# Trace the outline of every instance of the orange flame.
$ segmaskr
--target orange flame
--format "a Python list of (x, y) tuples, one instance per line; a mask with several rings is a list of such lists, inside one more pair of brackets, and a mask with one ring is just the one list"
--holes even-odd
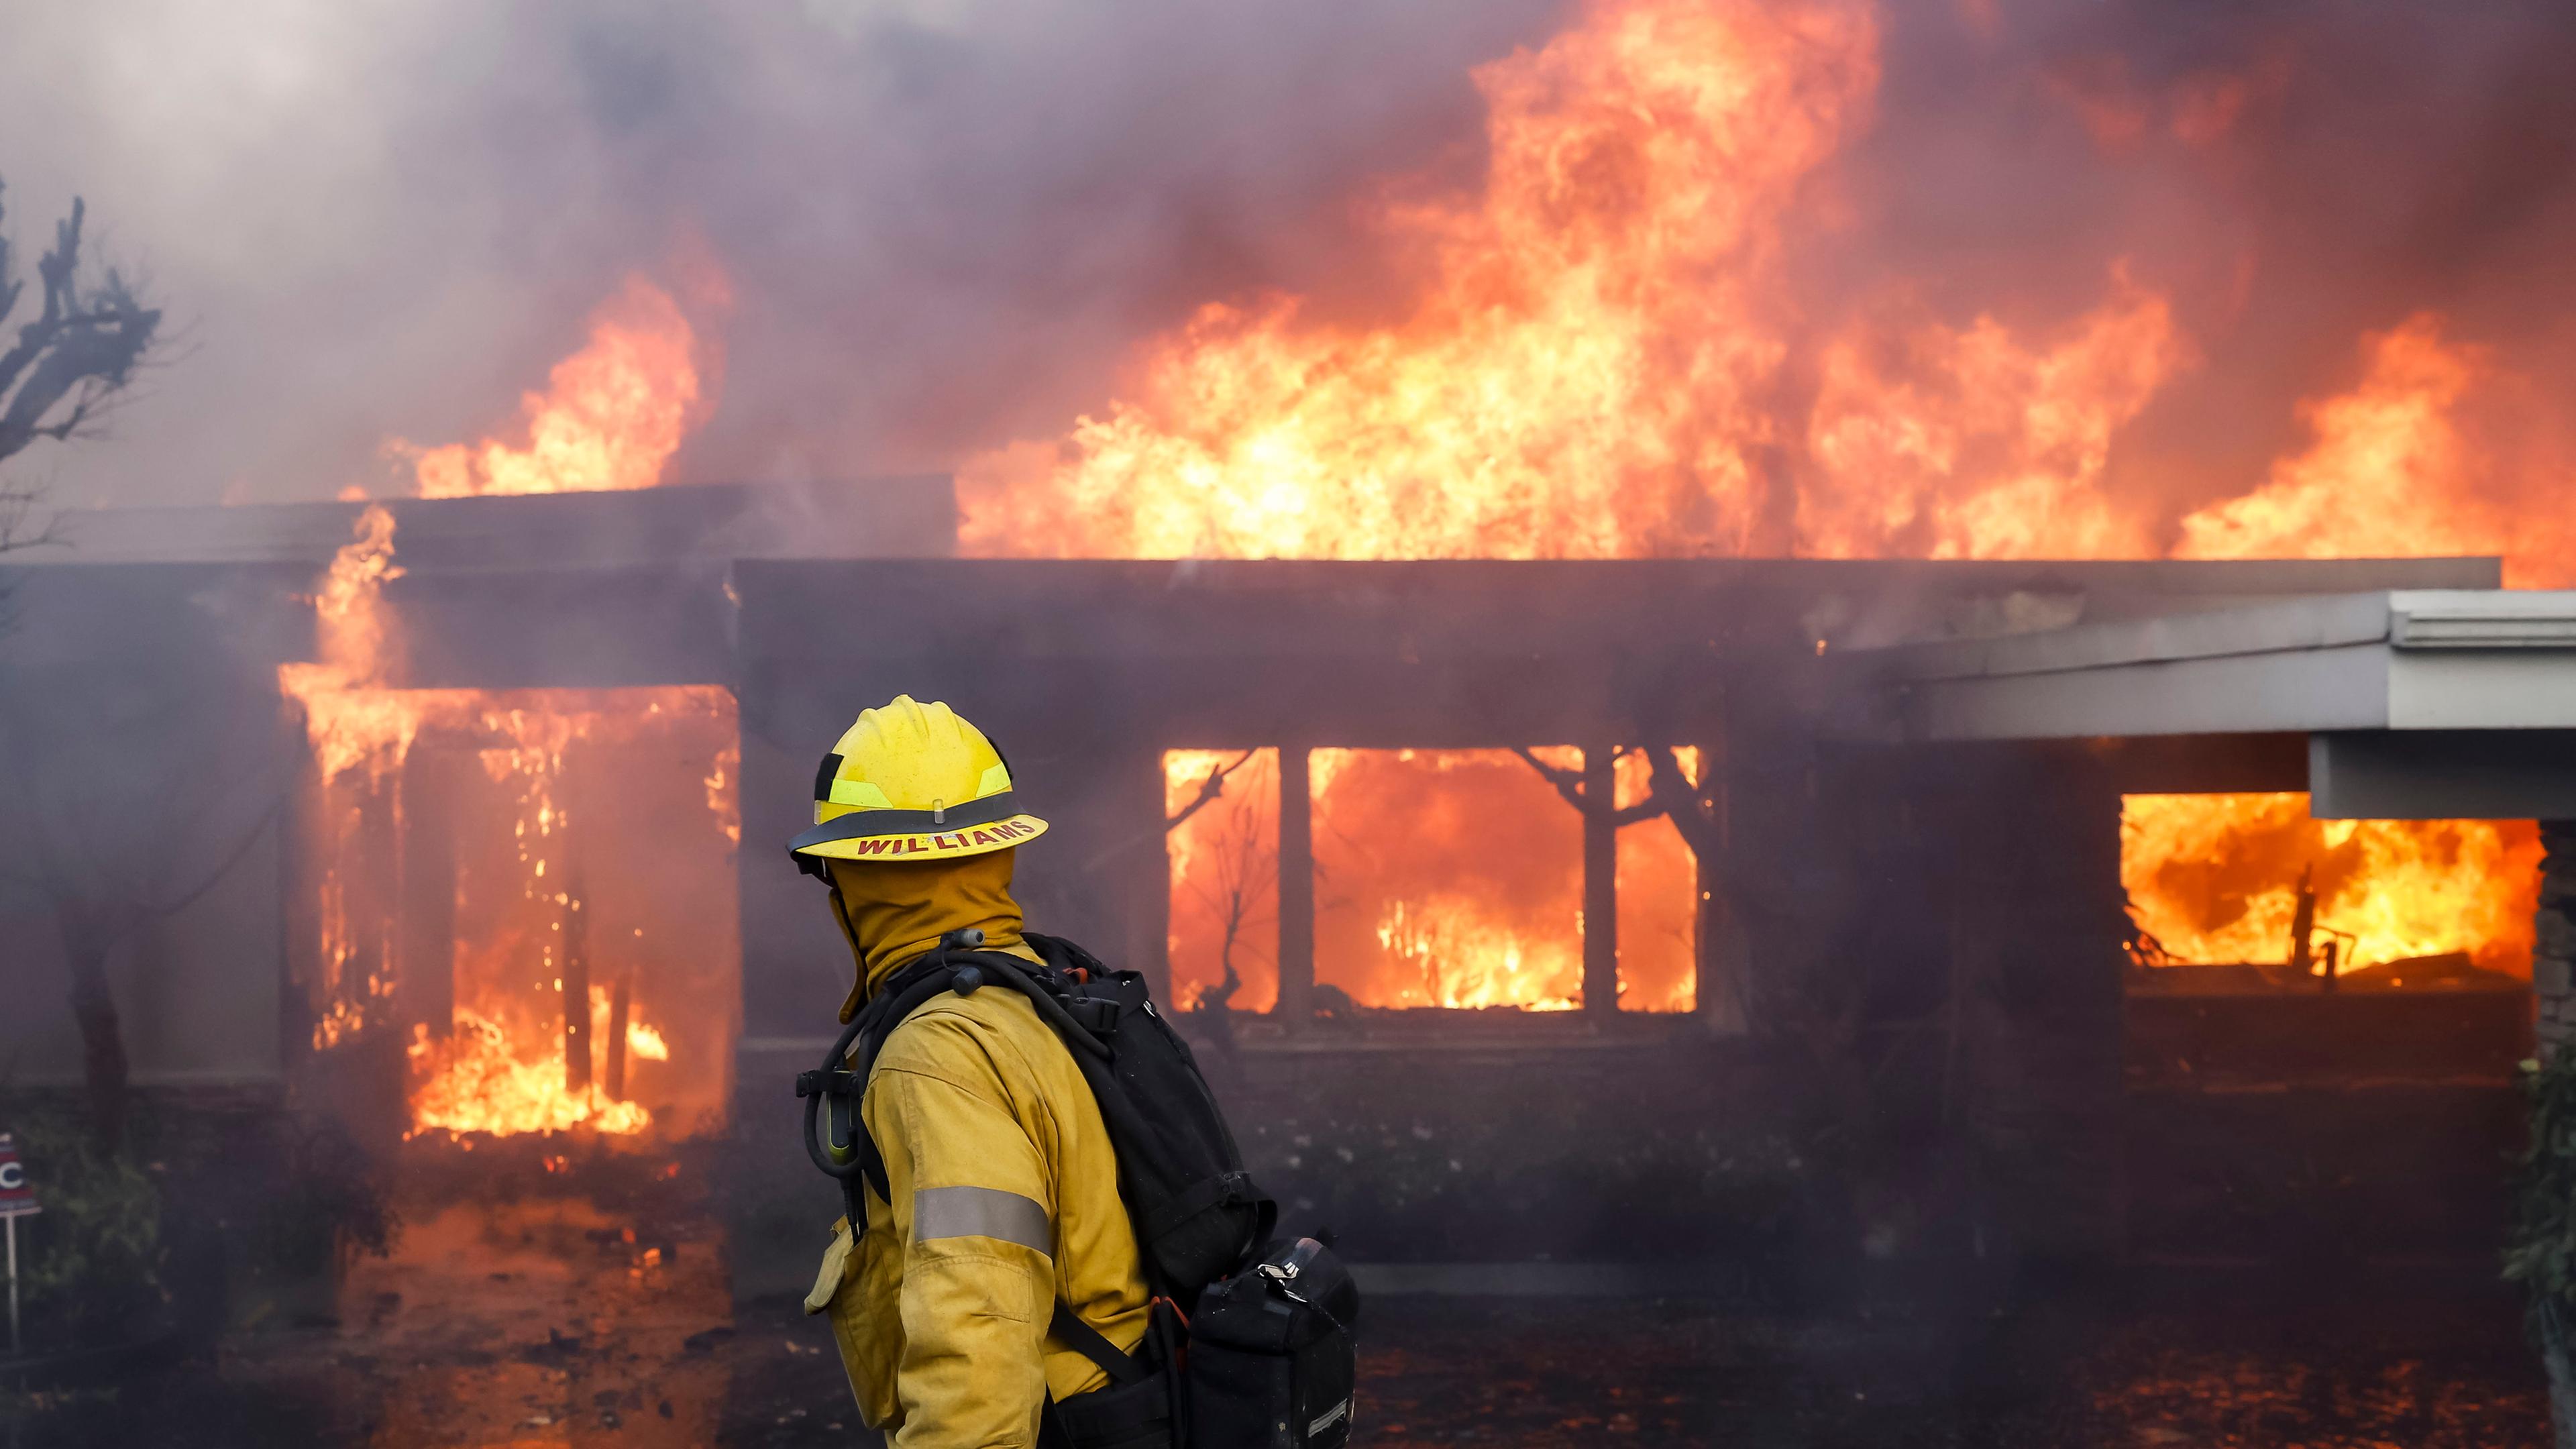
[(2536, 828), (2527, 822), (2312, 820), (2304, 793), (2127, 796), (2122, 803), (2122, 876), (2134, 920), (2178, 962), (2275, 964), (2289, 960), (2299, 878), (2311, 871), (2318, 927), (2350, 934), (2346, 968), (2463, 951), (2483, 968), (2528, 974), (2538, 888), (2540, 852)]
[(717, 370), (713, 346), (703, 342), (671, 295), (638, 273), (593, 313), (589, 343), (551, 369), (548, 391), (522, 396), (523, 445), (498, 440), (425, 448), (397, 439), (386, 451), (410, 462), (420, 495), (431, 497), (632, 489), (655, 486), (686, 435), (713, 402)]
[(1293, 298), (1208, 308), (1143, 364), (1136, 397), (1077, 424), (1067, 446), (1025, 446), (973, 460), (960, 475), (967, 548), (984, 553), (1183, 557), (1614, 557), (1642, 553), (1742, 552), (1756, 540), (1764, 488), (1760, 452), (1774, 441), (1763, 411), (1786, 349), (1783, 318), (1766, 301), (1778, 273), (1780, 219), (1804, 180), (1857, 125), (1877, 75), (1873, 22), (1848, 6), (1651, 0), (1588, 6), (1582, 23), (1536, 52), (1518, 52), (1475, 72), (1489, 109), (1490, 181), (1468, 202), (1381, 206), (1391, 239), (1430, 255), (1431, 287), (1404, 321), (1355, 330), (1308, 319)]
[(652, 1061), (667, 1061), (671, 1058), (668, 1045), (661, 1031), (640, 1021), (631, 1021), (627, 1033), (628, 1052), (637, 1059)]
[[(1363, 1007), (1571, 1009), (1581, 1004), (1583, 952), (1581, 818), (1541, 775), (1506, 750), (1316, 750), (1309, 753), (1317, 900), (1317, 981)], [(1176, 750), (1165, 753), (1166, 813), (1191, 812), (1166, 837), (1172, 887), (1169, 949), (1176, 1001), (1186, 1010), (1221, 1000), (1235, 1010), (1267, 1011), (1276, 1001), (1277, 752)], [(1696, 864), (1668, 820), (1630, 824), (1618, 837), (1620, 989), (1629, 1010), (1689, 1010), (1695, 998)], [(1615, 765), (1616, 805), (1629, 806), (1645, 791), (1646, 757), (1632, 751)], [(1580, 771), (1580, 751), (1553, 747), (1532, 752), (1552, 767)], [(1695, 778), (1698, 752), (1686, 749), (1682, 766)]]
[(2479, 446), (2460, 414), (2471, 393), (2499, 378), (2488, 354), (2444, 337), (2439, 319), (2428, 312), (2364, 341), (2365, 375), (2351, 391), (2301, 405), (2315, 441), (2302, 453), (2277, 461), (2259, 489), (2196, 511), (2182, 521), (2177, 556), (2198, 558), (2404, 556), (2502, 553), (2515, 582), (2528, 585), (2576, 582), (2576, 567), (2565, 560), (2575, 537), (2559, 508), (2509, 509), (2482, 489), (2499, 462)]
[[(1316, 750), (1311, 753), (1316, 869), (1316, 978), (1365, 1005), (1569, 1009), (1580, 1004), (1582, 983), (1582, 819), (1538, 773), (1506, 750)], [(1553, 768), (1581, 770), (1581, 753), (1571, 748), (1548, 747), (1531, 752)]]
[[(1828, 557), (2240, 557), (2505, 553), (2515, 582), (2575, 577), (2576, 526), (2557, 505), (2509, 510), (2462, 410), (2497, 369), (2426, 315), (2366, 341), (2366, 373), (2351, 391), (2302, 405), (2315, 439), (2251, 490), (2174, 522), (2109, 487), (2114, 440), (2198, 354), (2168, 298), (2115, 266), (2107, 298), (2054, 332), (1981, 316), (1955, 327), (1901, 293), (1858, 308), (1802, 361), (1780, 260), (1792, 225), (1833, 219), (1799, 212), (1816, 174), (1863, 122), (1878, 80), (1875, 23), (1857, 6), (1731, 0), (1591, 0), (1552, 42), (1479, 68), (1491, 168), (1481, 191), (1460, 201), (1376, 205), (1388, 241), (1424, 260), (1424, 291), (1398, 321), (1358, 327), (1313, 319), (1293, 296), (1211, 307), (1144, 350), (1126, 392), (1057, 442), (1019, 445), (972, 459), (960, 475), (966, 549), (998, 556), (1443, 558), (1795, 553)], [(1382, 894), (1335, 943), (1319, 897), (1319, 973), (1367, 1002), (1497, 999), (1552, 1005), (1569, 1000), (1565, 879), (1541, 847), (1394, 823), (1377, 793), (1371, 810), (1349, 810), (1338, 847), (1372, 854), (1346, 888)], [(2381, 957), (2448, 940), (2508, 962), (2529, 932), (2517, 825), (2307, 825), (2309, 853), (2389, 875), (2336, 888), (2331, 914)], [(2244, 74), (2196, 73), (2163, 96), (2140, 90), (2117, 64), (2066, 66), (2045, 83), (2108, 148), (2143, 146), (2159, 130), (2192, 147), (2218, 145), (2286, 76), (2277, 59)], [(1247, 837), (1235, 816), (1212, 812), (1173, 834), (1175, 979), (1214, 986), (1219, 935), (1206, 902), (1241, 883), (1206, 873)], [(2210, 902), (2140, 903), (2178, 950), (2232, 952), (2286, 932), (2295, 868), (2195, 926)], [(2148, 875), (2253, 852), (2265, 829), (2225, 800), (2172, 799), (2155, 817), (2176, 851)], [(1537, 871), (1510, 908), (1549, 915), (1543, 924), (1458, 894), (1460, 879)], [(1334, 751), (1314, 756), (1319, 858), (1325, 852)], [(1669, 850), (1655, 890), (1689, 901)], [(1437, 878), (1405, 872), (1476, 846)], [(1273, 989), (1244, 972), (1244, 1006)]]
[(319, 767), (326, 779), (366, 763), (379, 772), (409, 744), (404, 720), (381, 715), (381, 704), (357, 692), (382, 683), (395, 667), (400, 648), (399, 626), (381, 601), (382, 585), (404, 572), (393, 562), (395, 521), (382, 505), (369, 505), (355, 521), (353, 540), (338, 550), (315, 597), (320, 661), (280, 666), (281, 693), (302, 706)]
[[(696, 721), (716, 725), (708, 770), (676, 780), (679, 805), (700, 805), (727, 850), (739, 838), (731, 696), (714, 687), (522, 694), (389, 687), (387, 677), (400, 646), (399, 624), (382, 597), (382, 585), (402, 572), (393, 562), (393, 520), (382, 506), (370, 506), (316, 592), (321, 660), (280, 667), (280, 692), (302, 708), (319, 778), (316, 829), (319, 968), (314, 1046), (334, 1049), (377, 1027), (397, 1001), (398, 895), (389, 867), (396, 852), (462, 848), (418, 834), (405, 764), (426, 739), (452, 750), (469, 741), (482, 777), (511, 809), (507, 843), (500, 851), (466, 852), (457, 865), (478, 872), (486, 917), (482, 938), (464, 941), (460, 961), (402, 963), (405, 970), (453, 970), (457, 1001), (446, 1032), (418, 1022), (407, 1047), (415, 1072), (413, 1131), (554, 1132), (580, 1125), (612, 1134), (640, 1133), (654, 1122), (645, 1106), (609, 1098), (594, 1069), (587, 1088), (569, 1086), (563, 1019), (566, 912), (582, 910), (563, 878), (568, 821), (558, 793), (568, 751), (599, 736)], [(623, 1041), (632, 1062), (669, 1063), (674, 1044), (635, 1006)], [(607, 988), (593, 986), (587, 1002), (594, 1056), (608, 1049), (612, 1010)], [(450, 815), (472, 803), (461, 783), (433, 783)], [(722, 1050), (718, 1041), (691, 1039), (699, 1052)], [(621, 780), (631, 794), (645, 783), (634, 775)]]
[[(960, 475), (968, 551), (999, 556), (1442, 558), (1792, 553), (1828, 557), (2232, 557), (2504, 553), (2515, 582), (2576, 581), (2576, 528), (2547, 487), (2514, 483), (2460, 417), (2469, 393), (2500, 377), (2490, 358), (2446, 339), (2430, 313), (2367, 340), (2367, 374), (2352, 391), (2302, 405), (2316, 440), (2251, 490), (2180, 521), (2107, 486), (2114, 437), (2199, 355), (2168, 298), (2115, 267), (2108, 298), (2052, 335), (1982, 317), (1954, 328), (1898, 291), (1822, 337), (1809, 370), (1791, 355), (1814, 329), (1790, 311), (1781, 260), (1793, 225), (1833, 225), (1831, 205), (1808, 205), (1817, 174), (1864, 121), (1878, 78), (1875, 22), (1857, 5), (1739, 0), (1591, 0), (1552, 42), (1478, 68), (1491, 164), (1483, 190), (1462, 200), (1375, 204), (1390, 246), (1426, 259), (1424, 290), (1401, 320), (1363, 328), (1314, 320), (1292, 296), (1213, 306), (1143, 351), (1128, 390), (1059, 441), (1023, 444), (971, 459)], [(2162, 97), (2140, 92), (2117, 62), (2077, 62), (2046, 79), (2107, 145), (2131, 145), (2159, 127), (2192, 145), (2214, 144), (2286, 76), (2278, 57), (2241, 74), (2194, 73)]]
[(504, 1027), (461, 1005), (456, 1010), (452, 1034), (444, 1043), (430, 1038), (427, 1026), (418, 1026), (408, 1050), (423, 1080), (412, 1097), (415, 1135), (423, 1131), (484, 1132), (496, 1135), (563, 1132), (584, 1125), (607, 1134), (633, 1134), (650, 1125), (651, 1113), (636, 1103), (610, 1099), (596, 1082), (580, 1092), (568, 1088), (561, 1053), (529, 1059)]
[(1808, 437), (1813, 469), (1798, 498), (1799, 551), (1819, 557), (2094, 558), (2147, 553), (2147, 521), (2121, 510), (2103, 486), (2114, 432), (2140, 412), (2163, 382), (2192, 359), (2165, 299), (2120, 276), (2113, 296), (2052, 347), (2032, 348), (1987, 316), (1963, 330), (1919, 323), (1891, 346), (1875, 335), (1849, 335), (1828, 346)]
[[(417, 721), (409, 711), (385, 707), (375, 686), (393, 665), (400, 633), (381, 599), (383, 585), (403, 572), (393, 562), (394, 519), (381, 505), (370, 505), (355, 521), (352, 540), (337, 551), (316, 594), (318, 662), (282, 664), (277, 672), (281, 696), (299, 705), (323, 785), (361, 771), (373, 793), (409, 746)], [(388, 922), (352, 906), (352, 884), (334, 871), (322, 881), (316, 908), (318, 990), (323, 1000), (311, 1034), (317, 1050), (335, 1046), (365, 1029), (371, 1013), (395, 992), (389, 962), (394, 948)], [(363, 810), (327, 812), (317, 824), (324, 853), (352, 851), (365, 826)]]
[[(1235, 1010), (1270, 1011), (1276, 999), (1278, 751), (1268, 748), (1252, 751), (1177, 749), (1164, 754), (1166, 818), (1181, 820), (1165, 833), (1170, 889), (1168, 952), (1176, 1006), (1187, 1011), (1218, 1003)], [(1222, 792), (1201, 804), (1201, 795), (1213, 785)]]

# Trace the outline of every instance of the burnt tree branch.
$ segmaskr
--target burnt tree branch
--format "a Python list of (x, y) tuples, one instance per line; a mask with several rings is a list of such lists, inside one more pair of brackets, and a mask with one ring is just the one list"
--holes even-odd
[[(41, 440), (61, 441), (82, 435), (108, 403), (131, 383), (136, 369), (149, 354), (160, 323), (160, 310), (146, 306), (114, 267), (96, 284), (84, 284), (80, 270), (86, 205), (76, 198), (67, 217), (57, 225), (54, 244), (37, 263), (42, 298), (35, 316), (18, 327), (15, 342), (0, 354), (0, 459), (5, 459)], [(25, 286), (12, 274), (10, 249), (0, 242), (0, 325), (14, 313)]]
[(1227, 778), (1251, 759), (1255, 751), (1245, 750), (1232, 761), (1213, 768), (1192, 800), (1178, 812), (1167, 817), (1165, 823), (1166, 832), (1176, 828), (1222, 795)]
[(1654, 804), (1655, 811), (1670, 818), (1686, 843), (1700, 859), (1715, 860), (1726, 854), (1717, 816), (1698, 785), (1694, 784), (1682, 768), (1677, 751), (1669, 747), (1648, 750), (1650, 769), (1647, 799)]
[[(1589, 817), (1599, 812), (1584, 788), (1582, 771), (1549, 765), (1528, 748), (1515, 745), (1510, 750), (1540, 776), (1570, 805), (1580, 814)], [(1645, 821), (1665, 812), (1666, 806), (1650, 792), (1647, 797), (1627, 807), (1610, 809), (1609, 817), (1614, 828), (1621, 828)], [(1614, 759), (1629, 752), (1623, 748), (1614, 752)]]

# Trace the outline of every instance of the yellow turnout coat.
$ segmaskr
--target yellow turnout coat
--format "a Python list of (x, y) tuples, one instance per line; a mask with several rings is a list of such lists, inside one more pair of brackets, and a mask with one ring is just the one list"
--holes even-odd
[[(1150, 1303), (1133, 1232), (1118, 1192), (1115, 1156), (1093, 1095), (1061, 1042), (1019, 991), (992, 986), (967, 996), (941, 994), (892, 1031), (869, 1077), (861, 1114), (883, 1155), (891, 1202), (867, 1190), (865, 1232), (839, 1221), (805, 1308), (828, 1314), (860, 1413), (898, 1449), (1022, 1449), (1035, 1443), (1042, 1403), (1103, 1387), (1107, 1375), (1047, 1332), (1057, 1297), (1120, 1348), (1133, 1350), (1146, 1333)], [(850, 1008), (951, 930), (981, 926), (988, 946), (1028, 956), (1010, 889), (1011, 850), (923, 865), (832, 861), (861, 970)]]

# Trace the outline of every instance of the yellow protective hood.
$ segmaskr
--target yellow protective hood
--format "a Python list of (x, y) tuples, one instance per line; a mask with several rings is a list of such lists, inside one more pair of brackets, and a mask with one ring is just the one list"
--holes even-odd
[(846, 927), (857, 961), (856, 982), (839, 1015), (844, 1024), (855, 1016), (861, 1004), (896, 970), (934, 948), (945, 933), (973, 927), (985, 932), (984, 950), (1006, 950), (1036, 961), (1035, 953), (1022, 944), (1022, 910), (1011, 893), (1015, 851), (1006, 849), (985, 854), (918, 863), (895, 864), (837, 859), (829, 860), (831, 878), (846, 914)]

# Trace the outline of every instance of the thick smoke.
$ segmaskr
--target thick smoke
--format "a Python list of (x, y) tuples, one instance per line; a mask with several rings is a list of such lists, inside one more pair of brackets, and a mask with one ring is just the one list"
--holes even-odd
[[(759, 6), (465, 3), (365, 9), (301, 0), (221, 8), (136, 1), (25, 9), (0, 52), (0, 178), (22, 239), (82, 191), (112, 255), (140, 265), (186, 337), (108, 437), (43, 460), (70, 502), (276, 500), (388, 485), (385, 439), (469, 439), (504, 423), (631, 268), (667, 277), (680, 256), (713, 255), (733, 281), (722, 399), (671, 469), (674, 479), (838, 476), (951, 463), (1016, 439), (1050, 439), (1115, 393), (1138, 340), (1170, 330), (1202, 302), (1284, 288), (1328, 315), (1400, 310), (1412, 262), (1366, 225), (1367, 203), (1393, 186), (1435, 193), (1479, 184), (1483, 116), (1469, 67), (1550, 36), (1571, 12), (1556, 0), (1323, 7), (829, 0)], [(2445, 337), (2541, 391), (2576, 370), (2569, 302), (2576, 23), (2544, 8), (2294, 3), (2195, 9), (2086, 0), (1884, 6), (1873, 122), (1818, 171), (1786, 238), (1785, 304), (1823, 335), (1894, 297), (1957, 329), (1989, 315), (2021, 337), (2060, 335), (2111, 297), (2113, 266), (2169, 301), (2193, 354), (2115, 434), (2104, 480), (2166, 518), (2249, 489), (2308, 440), (2296, 404), (2361, 382), (2365, 335), (2438, 313)], [(1821, 343), (1792, 351), (1791, 385), (1815, 389)]]
[(1354, 239), (1345, 199), (1383, 171), (1471, 174), (1478, 119), (1467, 67), (1549, 30), (1554, 0), (1321, 7), (833, 0), (760, 5), (419, 3), (393, 7), (273, 0), (223, 7), (126, 0), (16, 9), (0, 46), (0, 175), (13, 234), (38, 242), (72, 193), (85, 194), (108, 253), (146, 272), (185, 336), (107, 438), (31, 461), (71, 503), (273, 501), (390, 484), (384, 439), (466, 440), (507, 423), (631, 267), (668, 280), (672, 259), (704, 247), (734, 280), (724, 399), (671, 472), (675, 480), (825, 476), (944, 464), (977, 443), (1053, 429), (1096, 398), (1128, 337), (1173, 323), (1204, 297), (1268, 283), (1327, 291), (1361, 304), (1387, 280)]
[(1989, 309), (2010, 323), (2041, 328), (2100, 294), (2105, 267), (2126, 258), (2137, 281), (2169, 294), (2200, 361), (2166, 383), (2120, 441), (2108, 477), (2114, 491), (2193, 508), (2260, 483), (2266, 462), (2306, 446), (2297, 402), (2354, 388), (2367, 366), (2361, 338), (2434, 312), (2452, 341), (2491, 348), (2500, 372), (2540, 379), (2569, 377), (2576, 204), (2576, 95), (2561, 80), (2576, 63), (2576, 13), (2547, 7), (2350, 6), (2312, 1), (2179, 9), (2146, 3), (2004, 4), (1988, 25), (1976, 0), (1958, 6), (1890, 6), (1879, 127), (1851, 154), (1844, 181), (1858, 214), (1844, 244), (1826, 247), (1838, 285), (1862, 290), (1890, 272), (1922, 281), (1954, 321)]

